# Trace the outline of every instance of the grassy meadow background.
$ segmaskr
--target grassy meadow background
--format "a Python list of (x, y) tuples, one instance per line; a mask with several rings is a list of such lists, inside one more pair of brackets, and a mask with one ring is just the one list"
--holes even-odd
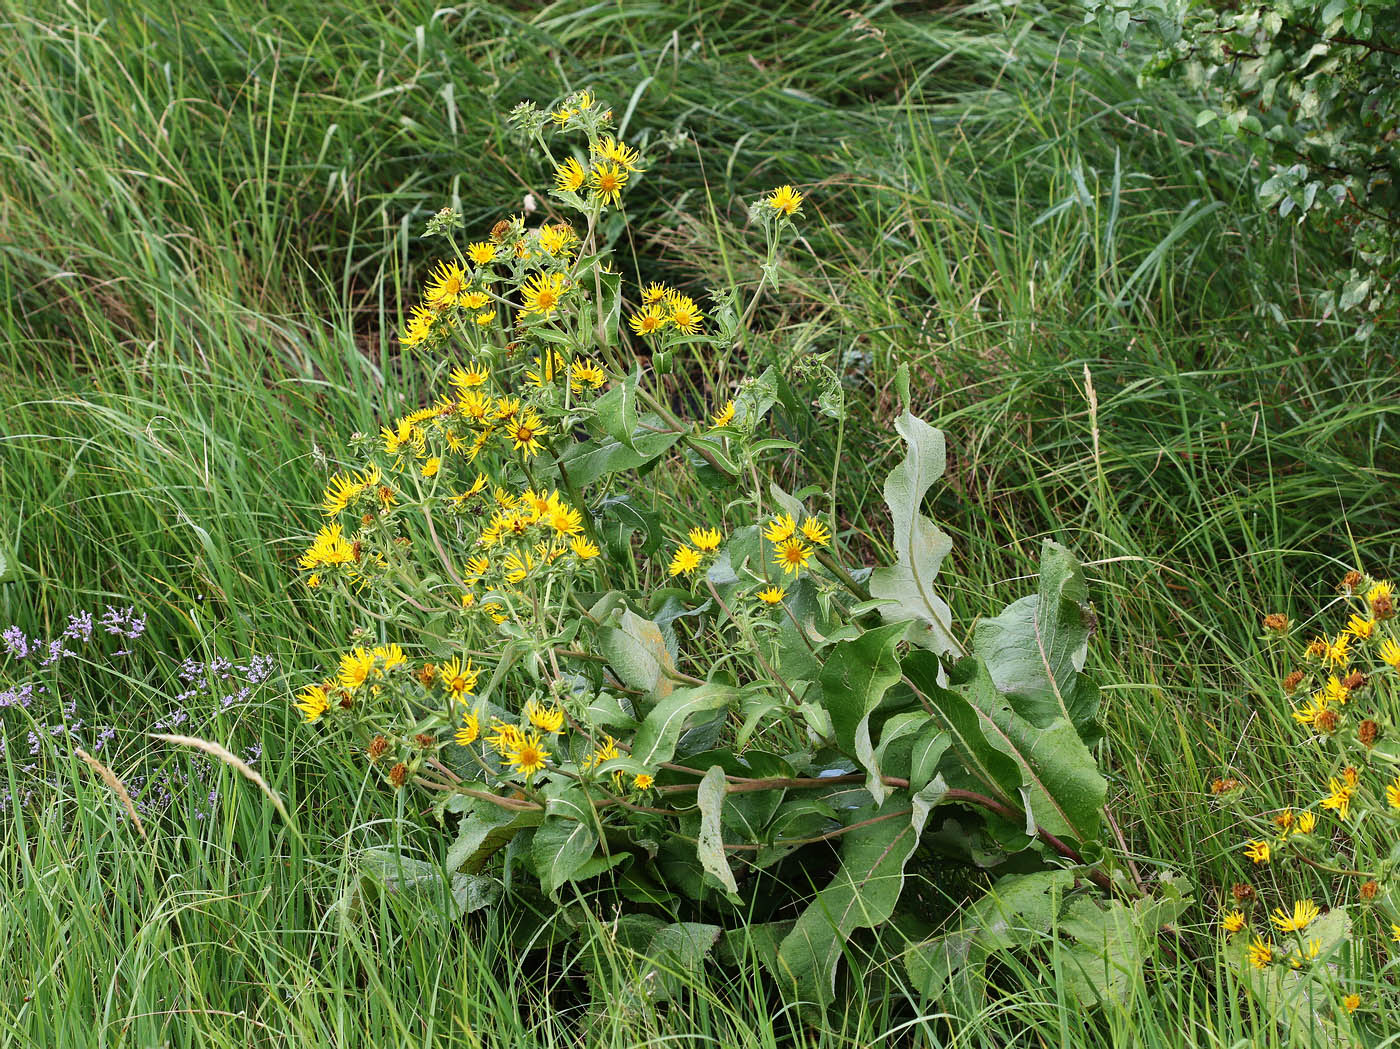
[[(247, 706), (194, 709), (182, 729), (262, 754), (255, 764), (296, 813), (298, 840), (254, 788), (220, 766), (209, 772), (221, 798), (205, 819), (179, 800), (139, 839), (95, 776), (73, 758), (57, 763), (58, 789), (0, 819), (0, 1046), (476, 1046), (1271, 1045), (1279, 1038), (1214, 960), (1216, 900), (1245, 871), (1231, 814), (1212, 802), (1207, 785), (1228, 766), (1286, 797), (1290, 733), (1256, 640), (1263, 611), (1306, 617), (1350, 566), (1400, 574), (1400, 382), (1393, 317), (1365, 343), (1312, 307), (1308, 291), (1345, 248), (1331, 233), (1258, 214), (1240, 151), (1195, 128), (1193, 100), (1135, 86), (1131, 57), (1103, 53), (1071, 3), (627, 2), (380, 4), (376, 0), (0, 3), (0, 624), (51, 637), (77, 609), (132, 604), (150, 616), (140, 649), (120, 673), (92, 665), (75, 685), (92, 722), (121, 726), (111, 764), (188, 760), (142, 738), (180, 691), (167, 657), (271, 655), (279, 675)], [(762, 242), (746, 225), (746, 201), (784, 181), (808, 193), (802, 242), (782, 259), (789, 292), (764, 306), (762, 358), (686, 362), (667, 383), (677, 410), (696, 418), (752, 367), (830, 348), (845, 361), (851, 415), (843, 430), (796, 421), (776, 480), (836, 478), (840, 541), (867, 562), (885, 555), (881, 480), (897, 459), (895, 369), (908, 364), (916, 411), (949, 434), (950, 469), (931, 509), (958, 544), (942, 575), (962, 624), (1024, 592), (1042, 537), (1058, 538), (1086, 561), (1101, 628), (1090, 657), (1102, 686), (1114, 845), (1146, 872), (1169, 863), (1199, 886), (1178, 951), (1160, 953), (1126, 998), (1086, 1017), (1065, 992), (1050, 952), (997, 969), (996, 1008), (968, 1016), (922, 1008), (899, 988), (856, 988), (826, 1026), (810, 1027), (759, 972), (713, 969), (673, 1002), (652, 1007), (630, 990), (641, 964), (599, 934), (576, 950), (530, 951), (506, 906), (457, 924), (400, 898), (377, 899), (352, 923), (330, 911), (352, 880), (358, 850), (385, 843), (432, 861), (442, 837), (356, 763), (314, 760), (286, 695), (353, 624), (326, 622), (294, 586), (294, 561), (338, 441), (424, 399), (441, 363), (400, 349), (395, 333), (433, 258), (418, 235), (430, 214), (450, 203), (478, 230), (546, 195), (549, 176), (509, 140), (502, 115), (524, 97), (546, 102), (587, 85), (613, 103), (626, 137), (650, 144), (653, 166), (629, 201), (632, 226), (608, 230), (631, 272), (693, 288), (756, 279)], [(656, 504), (688, 498), (684, 480), (658, 472)], [(22, 753), (11, 748), (2, 771), (12, 790), (24, 778)]]

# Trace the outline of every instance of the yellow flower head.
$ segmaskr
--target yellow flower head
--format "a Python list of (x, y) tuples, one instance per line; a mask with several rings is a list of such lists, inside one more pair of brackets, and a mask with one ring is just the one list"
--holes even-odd
[(1350, 801), (1355, 791), (1355, 784), (1341, 781), (1335, 778), (1331, 778), (1328, 785), (1329, 795), (1322, 800), (1322, 807), (1336, 811), (1338, 818), (1344, 821), (1348, 818)]
[(561, 256), (568, 257), (571, 253), (571, 245), (577, 240), (577, 236), (571, 226), (565, 223), (561, 223), (553, 225), (547, 225), (540, 228), (538, 236), (541, 248), (551, 256)]
[(757, 591), (756, 596), (759, 601), (769, 605), (775, 605), (781, 603), (786, 593), (785, 588), (775, 585), (771, 585)]
[(425, 295), (427, 303), (434, 308), (439, 309), (458, 304), (462, 295), (468, 290), (469, 282), (465, 271), (454, 262), (440, 262), (430, 275), (430, 279)]
[(1309, 961), (1317, 957), (1321, 949), (1321, 941), (1314, 938), (1308, 941), (1305, 947), (1292, 953), (1289, 958), (1289, 965), (1295, 969), (1300, 968), (1305, 961)]
[(325, 689), (319, 685), (312, 685), (298, 694), (295, 706), (302, 714), (307, 723), (313, 723), (325, 714), (330, 707), (329, 696)]
[(404, 346), (409, 347), (417, 346), (429, 340), (434, 333), (434, 326), (437, 319), (436, 314), (430, 309), (416, 305), (410, 312), (408, 323), (401, 335), (401, 340)]
[(518, 744), (523, 741), (524, 736), (519, 727), (494, 719), (491, 732), (486, 738), (486, 742), (502, 756)]
[(488, 265), (496, 259), (496, 247), (488, 241), (470, 243), (466, 249), (467, 257), (477, 267)]
[(619, 754), (616, 741), (611, 735), (605, 735), (600, 745), (580, 762), (580, 767), (585, 771), (596, 768), (604, 762), (618, 758)]
[(802, 569), (807, 567), (811, 554), (811, 549), (799, 539), (791, 538), (776, 544), (774, 556), (774, 563), (783, 569), (784, 574), (790, 574), (797, 575)]
[(1317, 821), (1317, 817), (1315, 813), (1309, 812), (1303, 812), (1297, 815), (1296, 824), (1296, 829), (1298, 833), (1306, 834), (1310, 833), (1315, 829)]
[(480, 310), (491, 302), (490, 296), (487, 292), (477, 289), (471, 289), (459, 296), (459, 304), (463, 307), (470, 310)]
[(796, 531), (796, 524), (791, 515), (784, 513), (774, 518), (765, 528), (763, 533), (764, 537), (773, 543), (780, 543), (792, 537)]
[(794, 190), (792, 186), (784, 184), (773, 191), (762, 202), (774, 210), (790, 217), (799, 211), (804, 198), (802, 194)]
[(722, 533), (717, 529), (713, 528), (705, 529), (696, 527), (689, 530), (688, 537), (691, 544), (698, 550), (705, 553), (713, 552), (719, 548), (723, 538)]
[(496, 311), (492, 309), (477, 314), (474, 319), (475, 324), (480, 327), (486, 327), (495, 321), (496, 315)]
[(1236, 910), (1235, 911), (1224, 914), (1221, 920), (1221, 925), (1224, 930), (1229, 933), (1233, 933), (1238, 932), (1244, 928), (1246, 923), (1243, 912)]
[(1393, 809), (1400, 810), (1400, 775), (1397, 775), (1393, 781), (1386, 786), (1385, 791), (1385, 795), (1388, 806)]
[(658, 304), (651, 304), (633, 314), (629, 320), (629, 325), (633, 332), (639, 336), (653, 336), (662, 330), (669, 321), (662, 307)]
[(687, 334), (694, 334), (699, 331), (703, 318), (702, 314), (695, 302), (689, 296), (673, 295), (667, 301), (669, 307), (668, 320), (679, 330)]
[(1342, 1002), (1343, 1006), (1348, 1014), (1354, 1013), (1358, 1009), (1361, 1004), (1361, 995), (1354, 993), (1350, 993), (1343, 997)]
[(1265, 841), (1251, 841), (1244, 850), (1247, 857), (1257, 864), (1263, 864), (1270, 862), (1270, 845)]
[(669, 295), (670, 289), (664, 284), (657, 282), (652, 282), (643, 288), (641, 294), (642, 304), (649, 306), (659, 303)]
[(1388, 581), (1376, 581), (1367, 591), (1363, 597), (1368, 604), (1373, 604), (1377, 601), (1383, 599), (1392, 599), (1394, 594), (1393, 585)]
[(526, 280), (521, 289), (522, 301), (522, 313), (526, 315), (533, 314), (548, 316), (555, 310), (563, 296), (565, 277), (562, 273), (551, 274), (537, 273)]
[(584, 183), (586, 178), (586, 173), (576, 158), (570, 157), (555, 168), (554, 177), (556, 188), (561, 192), (577, 193)]
[(341, 657), (338, 669), (337, 680), (346, 691), (353, 693), (365, 684), (374, 669), (375, 655), (363, 647), (358, 647)]
[(1348, 622), (1348, 632), (1356, 639), (1360, 641), (1369, 640), (1375, 632), (1377, 624), (1373, 618), (1352, 614)]
[(571, 541), (570, 547), (576, 557), (585, 561), (599, 556), (601, 550), (594, 544), (585, 538), (579, 537)]
[(485, 384), (489, 379), (490, 373), (487, 367), (473, 362), (468, 368), (464, 369), (460, 367), (454, 368), (450, 376), (450, 382), (464, 393), (473, 388)]
[(1400, 645), (1395, 640), (1388, 638), (1381, 643), (1378, 654), (1381, 660), (1395, 670), (1400, 671)]
[(373, 657), (379, 662), (383, 671), (393, 670), (407, 663), (406, 655), (399, 644), (395, 643), (385, 646), (375, 647), (372, 652)]
[(633, 784), (634, 788), (639, 791), (645, 791), (651, 788), (654, 782), (654, 777), (646, 773), (639, 773), (634, 777)]
[(1248, 960), (1254, 968), (1263, 970), (1273, 961), (1273, 947), (1271, 943), (1265, 941), (1260, 937), (1256, 936), (1248, 949)]
[(593, 193), (598, 200), (616, 206), (620, 205), (620, 193), (626, 185), (630, 176), (628, 170), (611, 161), (600, 161), (589, 172), (589, 183)]
[(532, 366), (526, 373), (526, 378), (531, 385), (543, 389), (547, 384), (552, 384), (561, 372), (567, 368), (568, 362), (558, 351), (551, 348), (546, 350), (531, 362)]
[(729, 426), (734, 420), (736, 411), (735, 403), (731, 398), (712, 418), (712, 423), (714, 428), (719, 428)]
[(538, 415), (531, 411), (506, 426), (506, 433), (514, 448), (528, 458), (538, 454), (542, 447), (539, 438), (547, 433), (547, 429)]
[(454, 735), (454, 742), (459, 746), (469, 746), (477, 740), (480, 728), (478, 715), (474, 712), (470, 712), (465, 715), (463, 725), (457, 729)]
[(1335, 640), (1327, 642), (1325, 657), (1328, 662), (1335, 666), (1341, 667), (1346, 665), (1350, 658), (1349, 646), (1350, 636), (1344, 632), (1337, 636)]
[(557, 503), (551, 510), (547, 519), (547, 524), (556, 535), (567, 537), (575, 536), (582, 531), (582, 516), (580, 510)]
[(525, 716), (535, 728), (552, 734), (560, 732), (564, 726), (565, 716), (563, 709), (558, 707), (547, 708), (533, 699), (526, 703), (524, 710)]
[(441, 465), (441, 457), (430, 457), (424, 463), (420, 472), (424, 478), (430, 478), (434, 476), (439, 472)]
[(591, 152), (596, 156), (613, 162), (630, 172), (639, 171), (640, 156), (639, 152), (619, 142), (609, 135), (604, 135), (591, 148)]
[(1280, 907), (1275, 909), (1270, 919), (1275, 927), (1284, 933), (1301, 931), (1319, 916), (1319, 907), (1310, 899), (1295, 902), (1291, 915)]
[(550, 752), (544, 747), (539, 733), (522, 734), (513, 746), (509, 747), (504, 755), (505, 760), (518, 774), (522, 774), (528, 779), (546, 767)]
[(683, 574), (690, 574), (699, 566), (702, 560), (702, 555), (697, 551), (683, 544), (674, 553), (669, 564), (669, 574), (673, 577)]
[(570, 388), (575, 393), (580, 392), (586, 387), (593, 390), (599, 389), (606, 383), (606, 374), (596, 362), (589, 359), (575, 360), (570, 367)]
[(440, 679), (444, 688), (454, 700), (461, 702), (464, 696), (474, 693), (480, 673), (480, 669), (474, 668), (469, 658), (464, 665), (455, 657), (450, 661), (444, 664), (439, 669)]
[(802, 522), (801, 532), (810, 543), (817, 546), (826, 546), (830, 540), (830, 532), (820, 520), (815, 518), (807, 518)]

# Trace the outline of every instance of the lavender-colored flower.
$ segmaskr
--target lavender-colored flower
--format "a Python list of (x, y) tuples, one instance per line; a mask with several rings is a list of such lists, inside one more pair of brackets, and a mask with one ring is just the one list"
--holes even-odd
[(147, 619), (145, 615), (137, 616), (133, 605), (121, 610), (107, 605), (106, 610), (101, 619), (101, 625), (107, 633), (121, 636), (127, 640), (137, 640), (144, 632)]
[(0, 639), (4, 642), (6, 654), (20, 660), (27, 658), (32, 650), (31, 642), (17, 625), (12, 625), (0, 634)]
[(81, 611), (69, 616), (63, 637), (85, 643), (89, 642), (94, 629), (94, 621), (91, 613), (87, 611)]

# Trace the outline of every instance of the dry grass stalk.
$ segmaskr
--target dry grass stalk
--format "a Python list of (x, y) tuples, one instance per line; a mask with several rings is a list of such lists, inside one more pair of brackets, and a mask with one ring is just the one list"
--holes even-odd
[(149, 840), (135, 808), (134, 803), (125, 785), (113, 771), (81, 748), (76, 748), (75, 752), (80, 759), (91, 768), (120, 799), (127, 813), (143, 840)]

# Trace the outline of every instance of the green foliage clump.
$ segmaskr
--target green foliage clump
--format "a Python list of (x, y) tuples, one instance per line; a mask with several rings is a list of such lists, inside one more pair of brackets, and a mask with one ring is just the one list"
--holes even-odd
[(1246, 142), (1259, 162), (1258, 192), (1261, 202), (1284, 217), (1296, 214), (1299, 222), (1319, 212), (1332, 218), (1349, 235), (1354, 263), (1319, 294), (1323, 312), (1354, 312), (1365, 335), (1393, 297), (1396, 262), (1400, 259), (1400, 19), (1400, 6), (1389, 0), (1270, 0), (1242, 5), (1211, 0), (1085, 0), (1086, 19), (1125, 44), (1132, 35), (1144, 36), (1155, 49), (1143, 66), (1141, 77), (1174, 76), (1209, 99), (1196, 125), (1217, 124), (1225, 134)]

